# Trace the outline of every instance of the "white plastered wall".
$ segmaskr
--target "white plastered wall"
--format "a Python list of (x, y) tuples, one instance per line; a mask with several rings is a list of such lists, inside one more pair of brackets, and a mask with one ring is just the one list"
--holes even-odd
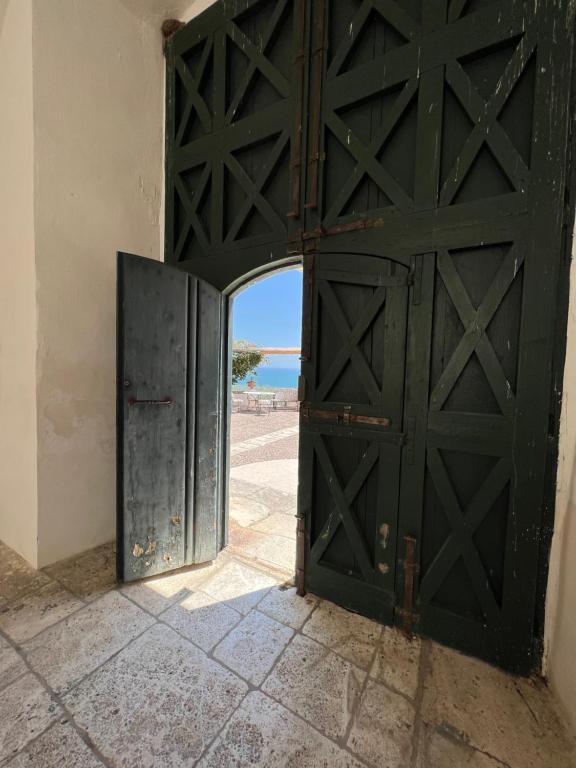
[(0, 90), (4, 100), (0, 119), (0, 189), (2, 274), (0, 284), (0, 538), (31, 562), (40, 567), (115, 538), (115, 385), (116, 251), (123, 250), (161, 259), (163, 230), (164, 64), (160, 27), (164, 18), (190, 18), (210, 3), (200, 0), (23, 0), (0, 0)]
[(116, 251), (122, 250), (153, 258), (161, 256), (160, 204), (163, 175), (162, 164), (164, 68), (159, 27), (118, 0), (34, 0), (35, 207), (38, 333), (38, 436), (39, 562), (42, 566), (115, 538), (115, 383)]
[(36, 318), (34, 240), (32, 22), (32, 0), (0, 0), (0, 93), (3, 99), (0, 114), (0, 424), (0, 537), (33, 564), (37, 565), (36, 407)]
[(563, 387), (563, 399), (560, 432), (555, 521), (555, 529), (551, 553), (546, 612), (546, 642), (544, 664), (544, 672), (558, 695), (575, 730), (576, 726), (576, 262), (573, 258), (571, 272), (567, 346)]

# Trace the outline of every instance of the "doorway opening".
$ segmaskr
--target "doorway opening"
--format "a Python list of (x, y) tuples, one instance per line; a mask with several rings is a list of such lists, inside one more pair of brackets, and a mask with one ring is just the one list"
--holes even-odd
[(228, 550), (236, 556), (279, 574), (293, 577), (296, 564), (296, 523), (298, 476), (299, 426), (298, 384), (300, 373), (300, 351), (302, 320), (302, 267), (296, 264), (288, 269), (278, 270), (243, 285), (232, 297), (230, 303), (230, 341), (228, 349), (228, 434), (227, 489)]

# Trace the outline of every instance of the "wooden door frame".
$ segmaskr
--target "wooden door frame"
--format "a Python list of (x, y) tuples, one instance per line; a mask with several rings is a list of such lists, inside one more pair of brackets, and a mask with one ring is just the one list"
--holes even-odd
[(565, 172), (564, 195), (565, 204), (562, 214), (562, 236), (559, 248), (560, 259), (556, 292), (556, 312), (549, 411), (550, 417), (549, 441), (546, 459), (542, 506), (541, 537), (537, 567), (536, 596), (532, 658), (540, 663), (536, 670), (539, 674), (544, 656), (546, 625), (546, 612), (549, 582), (550, 558), (556, 520), (556, 500), (560, 443), (560, 433), (564, 396), (564, 375), (566, 356), (570, 298), (573, 291), (572, 302), (576, 302), (576, 286), (572, 285), (570, 280), (572, 253), (576, 222), (576, 60), (573, 52), (570, 73), (570, 90), (567, 107), (569, 118), (564, 166)]

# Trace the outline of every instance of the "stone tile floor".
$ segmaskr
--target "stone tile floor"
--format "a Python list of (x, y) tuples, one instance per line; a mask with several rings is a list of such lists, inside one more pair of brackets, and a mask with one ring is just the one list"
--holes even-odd
[(233, 413), (231, 421), (231, 460), (229, 501), (230, 519), (230, 551), (259, 565), (291, 575), (295, 569), (296, 541), (296, 518), (298, 457), (298, 412), (280, 412), (261, 415), (254, 413)]
[(215, 563), (130, 585), (114, 585), (114, 547), (108, 545), (38, 573), (0, 542), (0, 768), (184, 767), (399, 768), (575, 768), (576, 750), (548, 688), (539, 681), (516, 679), (498, 670), (426, 640), (407, 641), (402, 635), (312, 596), (301, 598), (276, 574), (225, 553)]

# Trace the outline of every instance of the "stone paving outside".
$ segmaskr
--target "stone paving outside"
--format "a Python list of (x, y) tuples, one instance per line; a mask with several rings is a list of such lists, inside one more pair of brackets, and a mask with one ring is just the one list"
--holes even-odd
[(549, 690), (541, 681), (516, 679), (496, 669), (425, 640), (408, 640), (399, 633), (311, 596), (300, 598), (275, 572), (253, 567), (225, 552), (216, 562), (130, 585), (114, 584), (114, 545), (107, 545), (37, 573), (5, 545), (0, 544), (0, 764), (4, 768), (152, 768), (249, 768), (557, 768), (573, 768), (576, 764), (575, 747)]
[(268, 413), (241, 412), (232, 414), (230, 446), (231, 461), (229, 497), (230, 552), (253, 562), (285, 572), (287, 576), (292, 576), (295, 570), (298, 433), (299, 414), (295, 411), (272, 411)]

